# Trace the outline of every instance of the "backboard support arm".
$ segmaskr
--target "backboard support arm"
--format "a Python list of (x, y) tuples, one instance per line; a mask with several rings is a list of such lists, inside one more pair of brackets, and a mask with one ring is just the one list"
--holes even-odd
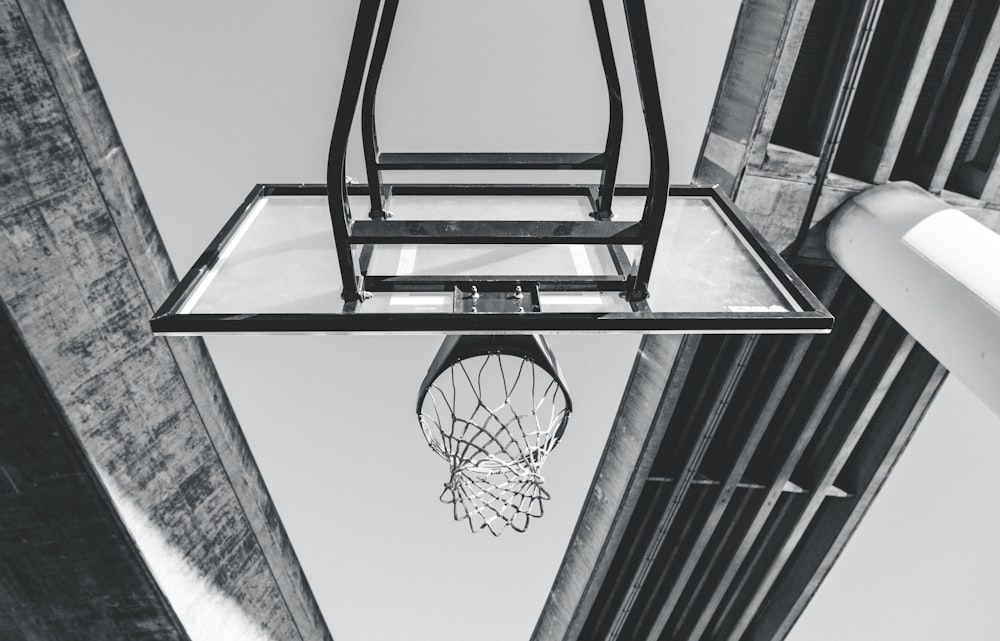
[(342, 90), (332, 133), (327, 166), (328, 201), (343, 286), (342, 298), (349, 303), (363, 300), (363, 285), (350, 243), (352, 220), (348, 195), (346, 169), (347, 146), (352, 124), (365, 75), (369, 52), (382, 0), (361, 0), (345, 71)]
[[(363, 276), (351, 247), (353, 223), (345, 184), (347, 144), (358, 101), (361, 97), (362, 137), (369, 183), (370, 217), (376, 220), (386, 219), (380, 171), (388, 166), (396, 170), (437, 169), (601, 169), (601, 179), (596, 196), (594, 216), (600, 224), (610, 219), (622, 137), (623, 115), (621, 91), (603, 0), (589, 0), (609, 96), (609, 127), (603, 154), (493, 153), (409, 153), (383, 154), (379, 153), (374, 113), (376, 93), (398, 7), (398, 0), (361, 0), (329, 151), (327, 174), (329, 206), (344, 289), (342, 296), (347, 301), (364, 301)], [(626, 298), (634, 302), (646, 299), (669, 189), (669, 164), (666, 133), (652, 50), (645, 0), (623, 0), (633, 59), (650, 148), (650, 180), (641, 224), (642, 254), (628, 276)], [(584, 229), (585, 223), (576, 223), (581, 244), (597, 244), (608, 235)], [(426, 224), (411, 239), (420, 242), (456, 242), (447, 235), (427, 234)], [(394, 243), (410, 241), (406, 227), (398, 227), (402, 233), (390, 235)], [(529, 242), (523, 238), (514, 242)]]
[(595, 218), (601, 221), (612, 217), (612, 205), (619, 161), (623, 130), (623, 107), (620, 82), (614, 55), (607, 17), (604, 7), (604, 0), (590, 0), (591, 12), (607, 87), (609, 103), (609, 123), (604, 158), (604, 167), (602, 171), (599, 189), (596, 200)]
[(387, 217), (384, 207), (384, 197), (381, 178), (381, 170), (378, 160), (379, 152), (374, 111), (378, 87), (398, 7), (399, 0), (386, 0), (382, 13), (372, 54), (362, 100), (361, 115), (362, 138), (368, 182), (371, 187), (369, 195), (371, 204), (370, 219), (383, 219)]
[(669, 187), (669, 163), (668, 144), (654, 60), (645, 0), (623, 0), (640, 98), (646, 126), (650, 152), (650, 173), (649, 186), (642, 216), (642, 232), (644, 239), (640, 260), (633, 267), (628, 296), (630, 300), (642, 300), (648, 296), (648, 286), (666, 209)]

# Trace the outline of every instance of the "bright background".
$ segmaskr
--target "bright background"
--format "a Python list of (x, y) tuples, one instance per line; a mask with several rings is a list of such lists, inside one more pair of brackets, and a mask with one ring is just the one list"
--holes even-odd
[[(545, 467), (552, 499), (526, 535), (471, 535), (437, 500), (447, 469), (425, 446), (414, 416), (415, 392), (440, 341), (433, 337), (253, 337), (211, 337), (209, 348), (322, 610), (336, 639), (528, 639), (551, 585), (613, 419), (638, 341), (634, 336), (557, 336), (550, 339), (572, 391), (576, 408), (566, 437)], [(126, 0), (66, 0), (177, 272), (187, 269), (256, 182), (324, 182), (329, 135), (358, 1), (238, 1), (137, 3)], [(1000, 446), (1000, 422), (956, 382), (949, 380), (867, 518), (792, 634), (791, 639), (1000, 639), (1000, 546), (1000, 485), (996, 469)], [(580, 0), (423, 0), (402, 2), (377, 103), (380, 137), (384, 150), (456, 150), (586, 151), (603, 148), (608, 105), (588, 11)], [(739, 5), (737, 0), (674, 0), (648, 3), (670, 141), (673, 183), (687, 182), (698, 154)], [(619, 182), (640, 183), (648, 176), (645, 145), (619, 3), (607, 3), (626, 99), (627, 126)], [(347, 173), (363, 179), (360, 143), (353, 140)], [(563, 173), (533, 177), (568, 181), (593, 178)]]

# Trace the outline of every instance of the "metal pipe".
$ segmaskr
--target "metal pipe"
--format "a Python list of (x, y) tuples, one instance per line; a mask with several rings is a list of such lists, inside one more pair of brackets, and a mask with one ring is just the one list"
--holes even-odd
[(590, 0), (590, 6), (607, 86), (609, 102), (609, 123), (599, 191), (596, 201), (596, 214), (598, 219), (610, 218), (620, 153), (623, 131), (623, 108), (620, 82), (616, 65), (611, 37), (603, 0)]
[(832, 216), (826, 243), (833, 258), (877, 303), (987, 405), (1000, 416), (1000, 235), (912, 183), (898, 182), (876, 186), (849, 199)]
[(371, 43), (382, 0), (361, 0), (350, 49), (328, 155), (327, 172), (328, 201), (343, 286), (342, 298), (349, 302), (356, 302), (362, 298), (358, 269), (350, 244), (351, 215), (346, 180), (346, 160), (348, 140), (364, 77)]
[(630, 278), (629, 299), (644, 299), (648, 294), (648, 283), (652, 274), (653, 263), (666, 209), (669, 186), (669, 152), (646, 9), (645, 0), (623, 0), (639, 94), (646, 126), (650, 152), (650, 180), (642, 220), (643, 247), (641, 256)]
[(398, 0), (386, 0), (381, 16), (365, 84), (361, 110), (361, 122), (362, 138), (371, 205), (370, 218), (375, 219), (386, 218), (382, 198), (381, 172), (378, 163), (378, 153), (377, 132), (374, 113), (376, 95), (398, 6)]

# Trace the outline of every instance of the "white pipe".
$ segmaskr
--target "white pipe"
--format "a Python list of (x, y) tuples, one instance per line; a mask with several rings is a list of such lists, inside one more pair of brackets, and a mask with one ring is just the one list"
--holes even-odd
[(874, 187), (845, 202), (832, 217), (826, 243), (833, 258), (867, 293), (940, 362), (996, 413), (1000, 416), (1000, 235), (910, 182), (896, 182)]

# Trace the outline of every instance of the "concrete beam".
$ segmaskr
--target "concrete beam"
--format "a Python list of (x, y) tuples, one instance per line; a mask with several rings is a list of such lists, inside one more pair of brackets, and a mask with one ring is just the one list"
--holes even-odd
[(699, 343), (698, 336), (651, 335), (643, 338), (633, 370), (627, 383), (609, 439), (569, 545), (532, 637), (533, 641), (573, 641), (581, 636), (588, 615), (621, 541), (675, 408), (677, 399)]
[[(653, 537), (643, 554), (634, 574), (628, 578), (629, 588), (606, 637), (607, 641), (617, 641), (621, 636), (626, 619), (632, 614), (633, 605), (648, 581), (655, 585), (658, 593), (663, 586), (658, 583), (664, 579), (662, 575), (651, 574), (655, 558), (659, 553), (671, 528), (675, 527), (681, 507), (706, 454), (707, 444), (712, 439), (722, 420), (724, 412), (715, 410), (706, 421), (699, 421), (693, 416), (684, 417), (689, 429), (695, 433), (694, 437), (682, 439), (694, 445), (683, 455), (683, 463), (677, 482), (672, 484), (665, 501), (668, 506), (659, 516)], [(704, 380), (699, 397), (700, 403), (712, 404), (715, 408), (728, 406), (737, 383), (742, 376), (751, 353), (757, 343), (757, 336), (752, 336), (732, 341), (736, 345), (733, 349), (734, 355), (728, 358), (722, 358), (709, 378), (722, 378), (721, 383), (717, 387)], [(668, 594), (668, 600), (656, 621), (648, 638), (657, 639), (674, 604)], [(692, 570), (698, 555), (692, 555), (682, 572)]]
[(870, 180), (877, 185), (888, 181), (899, 152), (914, 109), (951, 8), (952, 0), (937, 0), (931, 13), (920, 45), (918, 49), (906, 83), (890, 126), (888, 135)]
[[(809, 474), (814, 476), (817, 489), (832, 486), (883, 402), (915, 345), (912, 337), (905, 336), (901, 345), (897, 346), (887, 367), (874, 388), (857, 390), (860, 386), (858, 380), (851, 381), (846, 388), (845, 396), (858, 392), (870, 395), (859, 416), (832, 449), (831, 453), (818, 461), (810, 461)], [(790, 520), (790, 530), (781, 529), (779, 549), (768, 561), (761, 576), (752, 582), (752, 591), (748, 599), (741, 603), (742, 612), (727, 635), (728, 641), (740, 641), (757, 615), (766, 598), (794, 552), (798, 549), (801, 540), (826, 499), (824, 492), (817, 491), (811, 494), (805, 503)], [(840, 416), (851, 412), (853, 403), (843, 401), (834, 408), (832, 422), (836, 422)], [(870, 364), (869, 369), (876, 369), (878, 365)]]
[[(984, 168), (972, 163), (970, 158), (959, 159), (959, 162), (965, 162), (964, 171), (977, 176), (978, 182), (983, 186), (977, 195), (981, 202), (993, 205), (994, 209), (1000, 202), (1000, 149), (996, 149), (988, 167)], [(1000, 120), (1000, 86), (993, 86), (973, 146), (978, 150), (992, 124)]]
[(66, 8), (59, 0), (0, 0), (0, 77), (5, 97), (0, 129), (0, 296), (54, 396), (182, 623), (193, 639), (330, 639), (329, 634), (202, 342), (191, 338), (169, 342), (151, 336), (147, 319), (177, 281)]
[(736, 24), (728, 58), (707, 130), (699, 160), (694, 173), (694, 180), (701, 184), (719, 184), (726, 193), (735, 194), (750, 151), (750, 145), (759, 127), (760, 115), (771, 91), (780, 61), (785, 59), (782, 52), (785, 47), (797, 50), (797, 45), (788, 44), (789, 13), (796, 5), (811, 7), (813, 0), (744, 0)]
[[(807, 30), (814, 6), (814, 0), (799, 0), (791, 7), (786, 19), (785, 31), (782, 43), (776, 54), (770, 89), (763, 104), (758, 128), (753, 140), (752, 147), (747, 163), (751, 167), (758, 167), (764, 163), (772, 135), (777, 122), (792, 75), (797, 61), (800, 48)], [(815, 173), (816, 165), (814, 161), (811, 173)]]
[(853, 496), (842, 501), (828, 502), (815, 518), (799, 547), (800, 552), (794, 555), (754, 621), (747, 638), (753, 640), (782, 639), (786, 637), (833, 566), (903, 453), (926, 411), (947, 375), (947, 370), (918, 345), (899, 373), (899, 380), (888, 393), (878, 414), (871, 418), (872, 422), (855, 449), (854, 461), (844, 469), (843, 473), (854, 492)]
[[(661, 637), (681, 598), (683, 591), (689, 588), (689, 583), (716, 530), (719, 526), (730, 503), (734, 498), (751, 460), (785, 393), (792, 383), (795, 375), (810, 346), (810, 338), (798, 338), (772, 389), (768, 391), (767, 401), (746, 432), (746, 438), (741, 441), (738, 455), (727, 470), (725, 479), (720, 483), (709, 515), (700, 526), (701, 532), (685, 559), (672, 585), (666, 586), (666, 595), (647, 636), (650, 641), (655, 641)], [(774, 341), (773, 353), (780, 351), (780, 342)], [(715, 414), (721, 419), (724, 412), (719, 411)], [(725, 399), (724, 403), (729, 404), (730, 399)], [(753, 376), (758, 376), (760, 372), (754, 372)], [(759, 489), (767, 489), (762, 484)]]
[[(688, 633), (688, 638), (720, 638), (729, 630), (730, 619), (742, 615), (743, 603), (739, 597), (749, 577), (742, 572), (746, 564), (759, 556), (764, 544), (757, 538), (766, 536), (766, 526), (781, 519), (772, 519), (772, 513), (788, 505), (778, 503), (783, 490), (806, 451), (813, 436), (820, 427), (829, 409), (834, 406), (840, 388), (847, 381), (855, 365), (863, 356), (863, 349), (875, 328), (881, 310), (871, 307), (863, 316), (843, 344), (837, 344), (825, 337), (814, 342), (815, 355), (810, 356), (810, 365), (805, 372), (799, 372), (793, 392), (797, 395), (796, 403), (807, 403), (801, 426), (796, 429), (794, 440), (787, 449), (775, 454), (775, 460), (768, 465), (772, 469), (766, 499), (756, 501), (751, 522), (740, 533), (740, 540), (724, 571), (711, 588), (698, 616)], [(835, 295), (853, 300), (855, 296), (850, 287), (842, 287)], [(822, 371), (815, 364), (824, 361), (837, 364), (832, 372)], [(803, 397), (807, 390), (822, 382), (818, 397)], [(833, 292), (827, 292), (822, 300), (830, 300), (827, 296), (834, 296)], [(840, 284), (839, 280), (832, 283), (834, 287)]]
[(1000, 10), (994, 16), (991, 27), (982, 48), (956, 114), (939, 160), (933, 172), (928, 189), (933, 193), (939, 193), (943, 190), (954, 165), (964, 137), (986, 83), (995, 59), (1000, 51)]
[(82, 448), (18, 334), (4, 305), (0, 303), (0, 538), (0, 638), (12, 640), (117, 641), (187, 641), (187, 635), (155, 583)]

